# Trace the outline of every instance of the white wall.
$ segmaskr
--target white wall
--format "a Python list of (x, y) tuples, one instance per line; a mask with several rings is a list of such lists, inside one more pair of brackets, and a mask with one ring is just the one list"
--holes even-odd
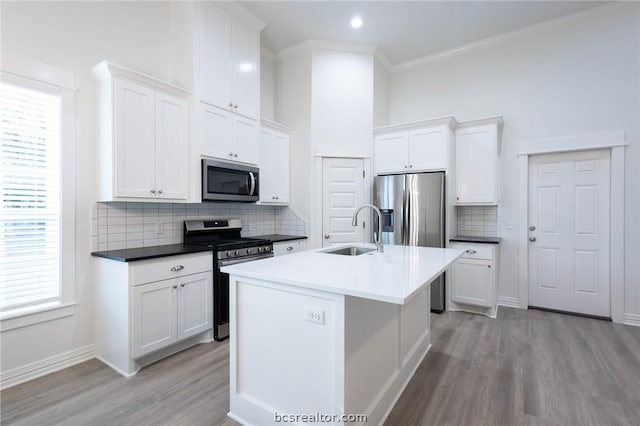
[(373, 108), (373, 55), (369, 53), (314, 49), (312, 56), (312, 73), (311, 136), (315, 154), (324, 155), (370, 157), (372, 148)]
[(381, 127), (389, 124), (390, 112), (390, 89), (391, 73), (376, 55), (374, 59), (374, 77), (373, 86), (374, 90), (373, 95), (373, 127)]
[[(640, 251), (639, 192), (640, 172), (639, 116), (639, 9), (634, 5), (606, 15), (552, 28), (498, 45), (441, 60), (392, 74), (390, 118), (393, 124), (437, 116), (453, 115), (460, 121), (495, 115), (504, 116), (501, 180), (502, 200), (498, 212), (498, 234), (503, 236), (499, 296), (518, 297), (517, 274), (517, 190), (516, 157), (518, 143), (523, 141), (624, 130), (629, 145), (626, 151), (626, 206), (625, 313), (640, 314), (640, 273), (638, 257)], [(505, 219), (514, 219), (514, 230), (505, 230)]]
[(261, 117), (269, 120), (274, 121), (275, 114), (274, 113), (275, 72), (275, 54), (262, 47), (261, 54), (260, 73), (261, 93)]
[[(74, 72), (81, 78), (90, 67), (103, 60), (107, 59), (161, 78), (171, 80), (170, 51), (170, 3), (160, 2), (2, 2), (2, 54), (13, 53), (32, 60), (46, 63)], [(94, 206), (95, 170), (95, 128), (92, 124), (94, 109), (78, 108), (77, 132), (76, 227), (76, 299), (78, 305), (74, 316), (9, 331), (2, 333), (1, 373), (26, 365), (94, 344), (93, 323), (93, 263), (90, 254), (90, 229), (91, 207)], [(77, 93), (77, 105), (93, 105), (91, 90), (82, 90)]]

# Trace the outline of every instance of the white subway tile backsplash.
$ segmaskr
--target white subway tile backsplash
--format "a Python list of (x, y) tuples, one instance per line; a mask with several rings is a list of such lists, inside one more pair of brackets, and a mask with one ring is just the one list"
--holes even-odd
[(461, 206), (456, 207), (457, 219), (457, 235), (482, 236), (497, 236), (497, 207), (493, 206)]

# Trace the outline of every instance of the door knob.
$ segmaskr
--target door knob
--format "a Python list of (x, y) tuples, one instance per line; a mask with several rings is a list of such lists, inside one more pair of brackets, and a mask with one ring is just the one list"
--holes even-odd
[(535, 231), (536, 229), (536, 227), (532, 225), (533, 226), (529, 226), (529, 230), (531, 231)]
[(330, 235), (328, 234), (324, 234), (324, 238), (327, 239), (331, 238), (330, 237)]
[(531, 236), (530, 238), (529, 236), (529, 241), (534, 242), (536, 241), (536, 237)]

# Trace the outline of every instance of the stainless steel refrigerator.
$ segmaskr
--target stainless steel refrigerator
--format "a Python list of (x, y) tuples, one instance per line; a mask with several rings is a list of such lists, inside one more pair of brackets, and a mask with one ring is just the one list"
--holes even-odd
[[(377, 176), (374, 180), (374, 204), (382, 211), (382, 239), (385, 245), (403, 245), (433, 247), (445, 247), (445, 176), (443, 172)], [(445, 310), (445, 273), (436, 278), (431, 285), (431, 310), (440, 313)], [(377, 219), (372, 229), (377, 230)]]

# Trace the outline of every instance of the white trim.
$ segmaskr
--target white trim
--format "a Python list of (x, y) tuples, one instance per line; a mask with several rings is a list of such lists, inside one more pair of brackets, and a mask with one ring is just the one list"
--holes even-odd
[(440, 117), (410, 122), (389, 125), (373, 128), (373, 136), (390, 132), (405, 131), (418, 128), (429, 127), (433, 127), (442, 125), (446, 125), (454, 129), (458, 124), (454, 116), (447, 116), (443, 117)]
[(96, 354), (95, 358), (121, 375), (126, 378), (132, 377), (133, 376), (137, 374), (142, 367), (138, 366), (138, 368), (134, 369), (134, 371), (130, 373), (123, 370), (118, 367), (114, 364), (108, 361), (102, 357)]
[(66, 70), (43, 63), (31, 60), (12, 53), (3, 53), (1, 69), (5, 72), (34, 80), (49, 85), (54, 85), (61, 88), (72, 90), (76, 90), (76, 83), (74, 73)]
[(258, 32), (262, 31), (266, 27), (266, 23), (264, 22), (254, 14), (240, 4), (234, 1), (221, 1), (217, 2), (204, 2), (210, 7), (217, 7), (231, 14), (234, 18), (242, 20), (244, 24), (249, 25), (253, 29)]
[(100, 79), (109, 80), (107, 79), (120, 77), (128, 79), (132, 79), (158, 89), (184, 97), (188, 97), (192, 93), (188, 89), (169, 83), (152, 76), (132, 69), (109, 61), (103, 61), (92, 68), (92, 73)]
[(5, 317), (0, 320), (0, 332), (3, 332), (53, 320), (74, 315), (77, 303), (73, 302), (69, 303), (64, 303), (51, 306), (41, 307), (37, 306), (29, 310), (25, 309), (18, 312), (8, 312)]
[(383, 66), (386, 70), (390, 72), (393, 66), (387, 57), (382, 51), (379, 47), (377, 49), (376, 47), (374, 54), (374, 58), (378, 60)]
[(625, 151), (624, 132), (610, 132), (597, 135), (590, 135), (578, 136), (555, 139), (548, 139), (521, 144), (524, 149), (518, 156), (518, 238), (519, 260), (518, 286), (519, 292), (519, 306), (526, 309), (528, 305), (529, 292), (528, 273), (528, 227), (529, 158), (530, 154), (540, 155), (560, 152), (589, 150), (607, 148), (611, 149), (610, 204), (610, 277), (611, 293), (610, 300), (612, 321), (616, 323), (623, 323), (627, 314), (624, 314), (624, 288), (625, 228), (625, 198), (624, 194), (625, 178)]
[(305, 50), (311, 51), (316, 49), (323, 50), (327, 50), (347, 52), (369, 54), (373, 56), (376, 54), (377, 46), (337, 42), (311, 39), (299, 43), (284, 49), (276, 53), (276, 59), (283, 59)]
[(403, 71), (422, 66), (434, 62), (499, 45), (527, 36), (534, 33), (546, 32), (553, 28), (562, 27), (582, 21), (595, 18), (617, 11), (634, 3), (635, 2), (611, 2), (599, 7), (595, 7), (582, 11), (553, 19), (505, 33), (479, 40), (450, 49), (407, 61), (393, 66), (391, 72)]
[(63, 353), (58, 355), (4, 372), (0, 373), (0, 389), (4, 389), (60, 370), (80, 363), (95, 358), (95, 346), (92, 344)]
[(293, 129), (292, 128), (285, 125), (265, 118), (261, 118), (261, 122), (260, 123), (262, 127), (264, 127), (289, 134), (291, 133)]
[(501, 306), (515, 308), (521, 308), (518, 298), (502, 296), (498, 296), (497, 301), (498, 306)]
[(625, 134), (622, 130), (621, 132), (613, 132), (575, 136), (570, 137), (541, 139), (532, 141), (524, 141), (520, 143), (518, 155), (524, 155), (543, 154), (564, 152), (601, 149), (627, 145), (625, 138)]
[(625, 314), (624, 316), (624, 320), (623, 324), (632, 326), (636, 326), (640, 327), (640, 315), (632, 314)]
[(458, 122), (456, 129), (461, 129), (480, 126), (487, 125), (495, 125), (499, 128), (502, 128), (504, 123), (502, 116), (492, 116), (488, 117)]

